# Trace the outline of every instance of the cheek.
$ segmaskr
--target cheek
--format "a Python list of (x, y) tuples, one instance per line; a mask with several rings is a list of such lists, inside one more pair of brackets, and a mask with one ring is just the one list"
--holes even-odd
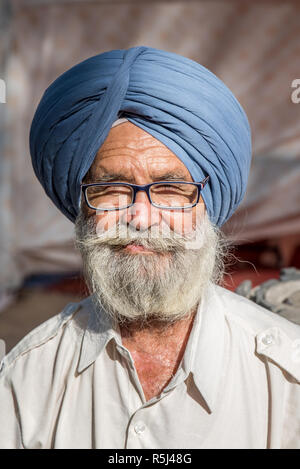
[[(161, 210), (161, 223), (165, 224), (173, 231), (179, 234), (184, 235), (188, 234), (194, 231), (196, 227), (196, 224), (200, 224), (205, 212), (205, 208), (204, 204), (200, 203), (195, 207), (182, 211), (175, 211)], [(97, 226), (97, 230), (105, 231), (116, 225), (120, 221), (126, 224), (126, 214), (119, 211), (113, 211), (109, 212), (98, 213), (95, 217)], [(156, 216), (153, 219), (151, 224), (151, 213), (149, 213), (150, 218), (149, 229), (152, 224), (156, 225), (158, 220)]]
[(97, 228), (97, 231), (105, 231), (116, 225), (119, 221), (120, 216), (120, 212), (116, 210), (117, 211), (113, 211), (100, 213), (95, 216)]
[(163, 211), (162, 218), (167, 225), (175, 232), (181, 235), (187, 235), (191, 233), (195, 230), (197, 225), (201, 223), (205, 213), (205, 208), (204, 204), (199, 203), (196, 207), (182, 211)]
[(180, 235), (184, 235), (189, 233), (192, 231), (193, 221), (193, 213), (191, 208), (190, 210), (180, 211), (170, 211), (164, 210), (162, 216), (163, 222), (174, 232)]

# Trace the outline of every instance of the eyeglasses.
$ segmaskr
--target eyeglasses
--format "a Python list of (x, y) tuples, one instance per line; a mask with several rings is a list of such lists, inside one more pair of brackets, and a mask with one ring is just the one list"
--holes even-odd
[(200, 194), (209, 179), (208, 175), (203, 181), (199, 182), (173, 181), (165, 181), (155, 182), (144, 185), (136, 185), (128, 183), (119, 182), (103, 183), (97, 183), (81, 184), (81, 188), (83, 192), (85, 200), (89, 208), (96, 210), (100, 210), (107, 211), (124, 209), (134, 205), (136, 198), (137, 191), (145, 191), (151, 204), (157, 208), (170, 209), (184, 209), (193, 207), (199, 202)]

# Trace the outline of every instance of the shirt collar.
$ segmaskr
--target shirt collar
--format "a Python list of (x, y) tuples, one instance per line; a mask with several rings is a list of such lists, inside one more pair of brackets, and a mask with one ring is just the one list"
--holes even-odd
[[(199, 305), (197, 311), (192, 329), (182, 361), (182, 368), (187, 376), (191, 371), (193, 375), (195, 385), (205, 401), (211, 413), (215, 404), (219, 386), (223, 363), (224, 341), (224, 334), (225, 320), (221, 301), (217, 293), (217, 287), (213, 285), (209, 285), (205, 292)], [(89, 316), (88, 323), (83, 335), (80, 356), (77, 370), (79, 374), (94, 362), (111, 339), (115, 339), (116, 343), (122, 346), (120, 331), (113, 328), (111, 319), (104, 310), (97, 312), (92, 297), (90, 297), (82, 302), (82, 307), (86, 309)]]
[(93, 296), (91, 296), (81, 303), (82, 308), (84, 308), (89, 316), (88, 322), (83, 335), (79, 360), (77, 368), (77, 372), (80, 373), (93, 363), (101, 353), (111, 339), (115, 339), (115, 341), (121, 345), (121, 339), (119, 331), (113, 328), (111, 319), (107, 313), (103, 310), (97, 310), (93, 300)]

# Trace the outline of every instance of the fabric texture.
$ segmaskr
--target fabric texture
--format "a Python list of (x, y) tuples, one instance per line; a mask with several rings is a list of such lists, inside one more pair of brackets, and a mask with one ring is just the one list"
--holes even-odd
[(26, 336), (3, 360), (0, 375), (0, 448), (113, 448), (117, 449), (196, 448), (252, 449), (267, 448), (300, 448), (300, 327), (240, 296), (219, 287), (211, 286), (206, 292), (198, 309), (182, 361), (175, 375), (160, 395), (146, 402), (130, 352), (123, 346), (119, 331), (114, 329), (104, 311), (96, 314), (91, 297), (77, 303), (69, 304), (62, 313), (50, 319)]
[(284, 268), (280, 270), (279, 279), (271, 279), (266, 281), (255, 287), (253, 287), (251, 280), (244, 280), (237, 288), (235, 292), (253, 301), (267, 309), (276, 313), (295, 323), (300, 325), (300, 269), (292, 268)]
[(186, 166), (194, 181), (199, 182), (209, 175), (210, 181), (202, 195), (211, 221), (219, 227), (228, 220), (242, 200), (245, 194), (251, 158), (251, 134), (247, 116), (227, 86), (205, 67), (189, 59), (173, 53), (142, 46), (123, 50), (115, 50), (94, 56), (76, 65), (55, 80), (46, 90), (34, 116), (30, 132), (30, 148), (34, 170), (45, 191), (55, 204), (70, 220), (74, 221), (78, 213), (80, 197), (80, 183), (90, 167), (98, 150), (104, 141), (113, 123), (120, 117), (124, 117), (148, 132), (167, 146)]

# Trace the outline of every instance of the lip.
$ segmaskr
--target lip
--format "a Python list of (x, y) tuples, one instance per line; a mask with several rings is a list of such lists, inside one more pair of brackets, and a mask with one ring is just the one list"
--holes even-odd
[(124, 247), (125, 251), (126, 250), (133, 253), (138, 252), (142, 252), (149, 253), (153, 252), (153, 251), (144, 247), (144, 246), (133, 243), (131, 243)]

